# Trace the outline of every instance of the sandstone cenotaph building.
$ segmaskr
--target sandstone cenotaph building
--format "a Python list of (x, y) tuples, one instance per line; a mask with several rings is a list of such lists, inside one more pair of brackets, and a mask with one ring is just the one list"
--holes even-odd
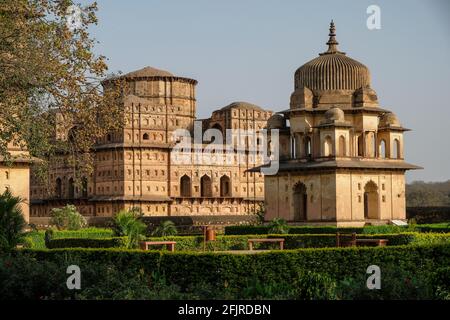
[(340, 226), (360, 226), (366, 224), (382, 224), (397, 219), (402, 220), (406, 218), (405, 197), (405, 170), (420, 168), (404, 162), (404, 140), (403, 133), (408, 130), (403, 127), (395, 114), (380, 107), (376, 93), (371, 87), (371, 80), (369, 68), (338, 50), (334, 23), (331, 21), (328, 45), (328, 50), (299, 68), (295, 73), (295, 89), (291, 96), (290, 109), (272, 116), (268, 123), (268, 129), (280, 129), (280, 151), (279, 170), (276, 175), (265, 175), (266, 219), (283, 218), (289, 221), (303, 223), (332, 224)]

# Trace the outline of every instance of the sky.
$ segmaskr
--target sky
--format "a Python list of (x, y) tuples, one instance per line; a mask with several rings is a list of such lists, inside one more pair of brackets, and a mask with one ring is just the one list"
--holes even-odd
[[(289, 101), (294, 85), (293, 77), (296, 69), (326, 50), (330, 20), (334, 18), (340, 50), (369, 67), (372, 77), (372, 87), (377, 93), (381, 107), (396, 112), (403, 126), (413, 130), (405, 134), (405, 161), (424, 167), (425, 169), (407, 172), (407, 180), (442, 181), (450, 179), (450, 1), (444, 0), (419, 1), (413, 0), (380, 1), (352, 0), (334, 1), (249, 0), (97, 0), (99, 24), (89, 29), (98, 42), (94, 52), (108, 57), (109, 72), (128, 72), (149, 66), (170, 71), (175, 75), (197, 79), (197, 118), (206, 118), (215, 110), (236, 101), (246, 101), (277, 112), (289, 108)], [(371, 4), (380, 7), (381, 29), (369, 30), (366, 22), (370, 15), (366, 10)], [(90, 3), (83, 0), (81, 4)]]

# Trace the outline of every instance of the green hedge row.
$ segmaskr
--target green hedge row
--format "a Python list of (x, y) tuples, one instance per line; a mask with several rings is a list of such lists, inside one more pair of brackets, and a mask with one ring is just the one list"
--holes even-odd
[[(249, 235), (217, 236), (217, 241), (211, 241), (206, 244), (206, 250), (211, 251), (248, 250), (248, 239), (253, 238), (281, 238), (285, 239), (285, 249), (314, 248), (335, 247), (336, 243), (336, 236), (333, 234), (320, 234), (316, 235), (308, 234), (291, 234), (287, 235)], [(389, 234), (357, 235), (358, 238), (374, 238), (389, 239), (388, 245), (425, 244), (441, 243), (450, 242), (450, 234), (418, 233), (401, 233), (397, 234)], [(107, 248), (122, 247), (124, 244), (124, 238), (88, 239), (82, 238), (65, 238), (63, 239), (51, 239), (49, 245), (49, 249), (62, 248)], [(171, 236), (173, 237), (152, 238), (148, 238), (149, 241), (176, 241), (176, 251), (202, 251), (204, 247), (202, 236)], [(277, 248), (278, 244), (274, 243), (259, 243), (254, 245), (256, 249), (268, 249)]]
[[(53, 235), (53, 239), (68, 238), (86, 238), (93, 239), (110, 238), (114, 236), (114, 233), (112, 229), (102, 228), (86, 228), (74, 231), (66, 230), (54, 230)], [(35, 249), (45, 249), (45, 244), (44, 237), (45, 231), (40, 230), (38, 231), (32, 231), (27, 234), (27, 238), (30, 243), (31, 247)]]
[[(308, 272), (314, 272), (332, 279), (343, 292), (343, 298), (363, 298), (363, 294), (385, 299), (392, 298), (433, 298), (437, 289), (433, 281), (435, 272), (450, 265), (450, 244), (439, 245), (401, 246), (366, 248), (333, 248), (274, 251), (255, 254), (199, 253), (180, 252), (176, 253), (115, 249), (86, 249), (22, 250), (15, 253), (43, 263), (53, 263), (59, 266), (62, 275), (69, 264), (79, 265), (82, 271), (89, 275), (93, 268), (104, 266), (112, 266), (118, 270), (128, 271), (132, 270), (138, 274), (157, 274), (164, 275), (165, 286), (175, 285), (185, 292), (191, 290), (198, 283), (208, 284), (213, 292), (228, 291), (231, 298), (237, 298), (244, 288), (248, 288), (250, 283), (262, 283), (283, 284), (285, 292), (304, 286), (306, 290), (318, 289), (314, 283), (298, 283), (299, 275)], [(369, 265), (380, 266), (382, 275), (382, 290), (369, 291), (365, 286), (367, 277), (366, 271)], [(87, 292), (82, 289), (80, 293), (88, 297), (92, 294), (98, 294), (98, 287), (102, 285), (98, 277), (86, 276), (83, 281), (83, 288), (97, 288)], [(261, 292), (262, 297), (267, 296), (268, 292)], [(357, 292), (353, 297), (350, 292)], [(48, 286), (50, 282), (43, 282)]]
[(80, 238), (63, 238), (51, 239), (48, 244), (48, 249), (65, 248), (113, 248), (124, 247), (125, 243), (125, 239), (122, 237), (116, 237), (112, 238), (102, 238), (98, 239)]
[[(400, 226), (389, 225), (357, 227), (351, 228), (341, 228), (330, 226), (316, 227), (318, 226), (289, 226), (289, 234), (329, 234), (338, 232), (343, 233), (374, 234), (398, 233), (409, 232), (431, 232), (450, 233), (450, 224), (441, 223), (439, 224), (418, 225)], [(263, 234), (268, 234), (271, 226), (263, 225), (257, 226), (229, 226), (225, 227), (225, 234), (228, 235)]]

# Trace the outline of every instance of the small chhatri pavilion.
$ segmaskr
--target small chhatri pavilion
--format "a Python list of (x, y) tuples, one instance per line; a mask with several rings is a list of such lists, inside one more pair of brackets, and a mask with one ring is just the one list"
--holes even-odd
[(405, 171), (419, 168), (404, 161), (404, 132), (409, 130), (402, 126), (396, 115), (390, 111), (380, 107), (376, 93), (371, 87), (371, 79), (369, 69), (361, 63), (349, 57), (338, 49), (334, 24), (332, 20), (330, 27), (328, 49), (317, 57), (298, 68), (294, 75), (295, 89), (290, 98), (290, 108), (275, 115), (268, 121), (268, 129), (280, 129), (280, 151), (279, 170), (276, 175), (265, 175), (266, 219), (281, 218), (294, 222), (356, 226), (387, 223), (391, 220), (402, 220), (406, 219), (405, 196)]

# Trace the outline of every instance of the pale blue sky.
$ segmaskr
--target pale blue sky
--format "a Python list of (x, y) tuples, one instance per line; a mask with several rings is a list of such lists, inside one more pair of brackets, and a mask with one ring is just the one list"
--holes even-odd
[[(423, 166), (424, 170), (408, 172), (408, 181), (416, 180), (437, 181), (450, 179), (450, 37), (450, 1), (443, 0), (427, 1), (382, 1), (348, 0), (344, 1), (206, 0), (99, 0), (99, 25), (92, 28), (92, 33), (99, 42), (96, 51), (109, 57), (110, 72), (127, 72), (147, 66), (165, 69), (177, 75), (198, 79), (197, 96), (198, 100), (197, 117), (208, 117), (212, 111), (235, 101), (248, 101), (276, 111), (287, 109), (293, 88), (293, 76), (296, 69), (325, 50), (330, 19), (335, 21), (340, 49), (369, 67), (372, 75), (372, 86), (377, 92), (382, 106), (395, 112), (404, 126), (414, 130), (406, 134), (406, 158), (408, 162)], [(374, 4), (381, 8), (381, 30), (370, 30), (366, 27), (367, 7)]]

